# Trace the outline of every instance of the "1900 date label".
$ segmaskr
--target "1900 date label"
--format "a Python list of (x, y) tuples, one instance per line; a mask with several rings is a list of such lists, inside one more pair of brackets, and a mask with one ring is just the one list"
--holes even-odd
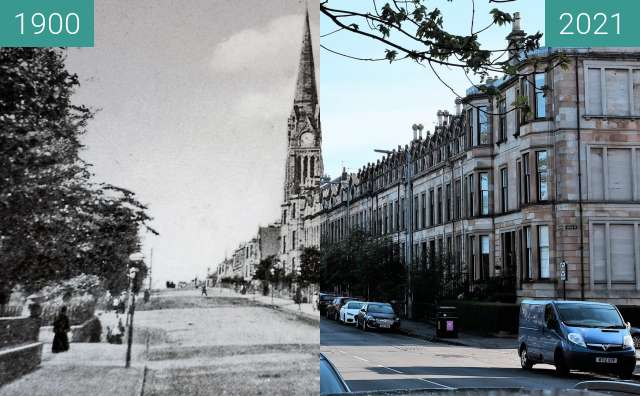
[(0, 5), (0, 47), (94, 47), (94, 0), (1, 0)]

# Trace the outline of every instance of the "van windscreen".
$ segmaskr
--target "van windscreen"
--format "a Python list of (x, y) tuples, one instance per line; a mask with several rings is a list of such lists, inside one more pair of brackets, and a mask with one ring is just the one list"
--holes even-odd
[(623, 329), (625, 326), (618, 312), (612, 307), (592, 305), (576, 304), (558, 304), (557, 307), (562, 322), (568, 326), (577, 327), (606, 328), (616, 328)]

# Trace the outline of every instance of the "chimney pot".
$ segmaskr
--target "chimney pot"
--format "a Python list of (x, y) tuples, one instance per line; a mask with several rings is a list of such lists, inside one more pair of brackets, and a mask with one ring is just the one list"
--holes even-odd
[(514, 15), (513, 27), (513, 31), (521, 31), (521, 19), (520, 12), (515, 12)]

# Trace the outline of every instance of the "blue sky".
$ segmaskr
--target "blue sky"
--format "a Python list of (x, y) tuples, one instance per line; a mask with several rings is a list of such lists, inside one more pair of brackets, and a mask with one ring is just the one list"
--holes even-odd
[[(373, 149), (391, 149), (409, 142), (413, 133), (410, 127), (415, 123), (422, 123), (426, 130), (432, 130), (438, 110), (455, 111), (455, 95), (435, 78), (431, 70), (410, 62), (362, 62), (345, 58), (320, 49), (321, 65), (320, 78), (323, 131), (323, 151), (325, 172), (336, 177), (344, 166), (352, 172), (369, 162), (374, 162), (379, 156)], [(518, 0), (512, 3), (497, 4), (484, 0), (475, 0), (476, 6), (475, 26), (486, 26), (491, 22), (490, 9), (497, 8), (507, 12), (521, 12), (522, 26), (527, 33), (544, 32), (544, 0)], [(348, 32), (340, 32), (320, 39), (321, 44), (335, 50), (364, 58), (379, 58), (383, 56), (385, 47), (365, 38), (355, 36)], [(427, 8), (438, 7), (443, 12), (445, 28), (459, 34), (469, 33), (472, 10), (472, 0), (428, 0)], [(505, 38), (511, 30), (510, 26), (494, 27), (480, 36), (483, 47), (490, 49), (503, 48), (506, 44)], [(461, 95), (470, 84), (461, 70), (449, 70), (441, 68), (437, 71)], [(325, 34), (336, 29), (334, 24), (326, 17), (320, 16), (320, 34)], [(336, 8), (353, 6), (353, 0), (330, 0), (329, 4)], [(369, 5), (370, 1), (360, 0), (358, 4)]]

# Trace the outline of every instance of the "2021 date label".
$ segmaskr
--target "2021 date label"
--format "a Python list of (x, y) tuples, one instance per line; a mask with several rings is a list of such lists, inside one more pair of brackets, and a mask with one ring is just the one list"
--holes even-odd
[(1, 0), (0, 5), (0, 47), (94, 47), (94, 0)]
[(545, 45), (551, 47), (631, 47), (640, 46), (640, 25), (636, 21), (637, 16), (640, 12), (640, 1), (618, 0), (546, 0), (545, 25)]

